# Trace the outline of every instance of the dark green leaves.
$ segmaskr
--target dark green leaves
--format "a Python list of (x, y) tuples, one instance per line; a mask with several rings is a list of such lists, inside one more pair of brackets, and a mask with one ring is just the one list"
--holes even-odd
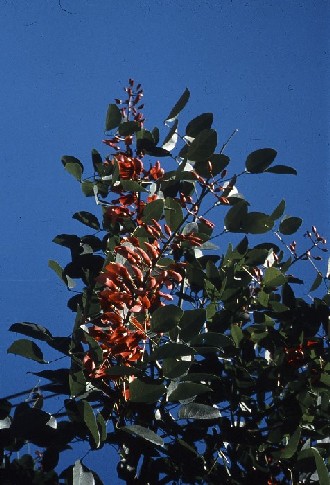
[(72, 156), (63, 156), (62, 159), (61, 159), (65, 169), (66, 170), (75, 178), (79, 181), (81, 181), (82, 174), (84, 170), (84, 168), (81, 162), (76, 158)]
[(213, 154), (216, 148), (217, 144), (217, 134), (215, 130), (211, 129), (205, 129), (200, 132), (189, 146), (186, 154), (186, 158), (190, 161), (201, 161), (208, 160)]
[(169, 392), (167, 397), (170, 402), (180, 401), (191, 398), (197, 395), (212, 391), (211, 388), (204, 384), (197, 383), (191, 382), (180, 382), (175, 387), (173, 391)]
[(297, 175), (297, 171), (293, 168), (285, 165), (275, 165), (275, 166), (268, 168), (265, 170), (264, 171), (268, 173), (281, 174), (286, 174)]
[(279, 231), (284, 235), (290, 235), (296, 232), (299, 228), (301, 226), (302, 220), (301, 218), (297, 217), (285, 216), (287, 217), (283, 218), (281, 222), (279, 227)]
[(77, 220), (86, 225), (96, 230), (100, 230), (100, 225), (98, 220), (97, 217), (89, 212), (85, 211), (81, 211), (73, 214), (72, 218)]
[(186, 134), (187, 136), (195, 138), (201, 131), (205, 129), (209, 130), (211, 128), (213, 121), (213, 114), (211, 113), (203, 113), (195, 118), (189, 122), (186, 128)]
[(8, 349), (6, 353), (11, 353), (17, 355), (36, 361), (42, 364), (48, 363), (44, 360), (42, 351), (35, 343), (29, 340), (25, 339), (16, 340)]
[(170, 122), (175, 120), (178, 115), (183, 109), (186, 105), (189, 99), (190, 95), (190, 91), (186, 88), (184, 92), (181, 96), (178, 101), (175, 105), (170, 112), (170, 113), (165, 120), (165, 122)]
[(285, 276), (280, 270), (274, 267), (268, 267), (270, 268), (266, 268), (263, 280), (263, 284), (267, 287), (274, 288), (281, 286), (285, 283), (287, 278)]
[(246, 201), (242, 200), (242, 201), (237, 202), (234, 206), (230, 208), (225, 217), (225, 228), (230, 232), (241, 232), (253, 234), (262, 234), (267, 232), (273, 227), (274, 223), (272, 217), (265, 214), (261, 212), (254, 212), (248, 213), (248, 205)]
[(120, 136), (127, 136), (132, 135), (140, 129), (139, 123), (135, 121), (128, 121), (121, 123), (118, 128), (118, 132)]
[(151, 320), (151, 327), (154, 332), (166, 332), (176, 327), (181, 318), (184, 312), (178, 307), (175, 305), (171, 304), (159, 308), (153, 312)]
[(105, 126), (105, 131), (110, 131), (114, 129), (115, 128), (117, 128), (121, 121), (122, 116), (120, 110), (116, 104), (109, 104), (109, 106), (107, 112)]
[(162, 199), (158, 199), (151, 202), (146, 205), (143, 211), (143, 218), (144, 222), (151, 223), (153, 218), (157, 221), (160, 219), (163, 213), (164, 205), (164, 200)]
[(176, 200), (171, 197), (166, 197), (165, 202), (165, 219), (167, 224), (170, 228), (173, 232), (174, 231), (178, 230), (183, 220), (183, 215), (181, 205)]
[(253, 152), (248, 155), (245, 166), (247, 171), (251, 173), (261, 173), (265, 171), (272, 163), (276, 157), (277, 153), (274, 149), (268, 148), (263, 148), (265, 149), (260, 149)]
[(165, 392), (165, 386), (162, 384), (157, 384), (147, 383), (137, 378), (132, 382), (130, 383), (129, 388), (130, 397), (130, 401), (134, 402), (147, 403), (153, 403), (159, 400)]
[(20, 333), (29, 337), (45, 341), (52, 339), (52, 335), (49, 330), (42, 326), (34, 323), (26, 322), (18, 322), (20, 323), (15, 323), (8, 329), (12, 332)]

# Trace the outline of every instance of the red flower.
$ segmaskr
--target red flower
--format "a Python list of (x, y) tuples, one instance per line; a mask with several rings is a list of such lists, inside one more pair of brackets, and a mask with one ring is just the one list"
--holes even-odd
[(111, 224), (115, 224), (118, 221), (122, 221), (123, 219), (131, 216), (131, 213), (128, 208), (124, 207), (113, 206), (109, 206), (106, 210), (104, 214), (106, 218), (110, 219)]
[(119, 169), (119, 173), (120, 179), (127, 180), (137, 180), (139, 177), (143, 169), (143, 165), (141, 160), (137, 158), (131, 158), (121, 153), (115, 157), (118, 164)]
[(151, 168), (149, 173), (151, 178), (154, 180), (157, 180), (163, 176), (165, 172), (163, 168), (161, 168), (160, 163), (158, 160), (152, 168)]

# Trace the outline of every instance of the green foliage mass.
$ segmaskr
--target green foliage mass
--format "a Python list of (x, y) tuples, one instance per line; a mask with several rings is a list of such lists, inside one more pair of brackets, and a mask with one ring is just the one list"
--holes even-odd
[[(64, 267), (54, 260), (48, 263), (70, 291), (80, 280), (81, 291), (69, 298), (68, 307), (76, 314), (70, 335), (54, 336), (41, 325), (28, 322), (14, 323), (9, 330), (27, 337), (14, 341), (7, 351), (38, 362), (44, 367), (36, 375), (45, 382), (20, 403), (13, 406), (7, 397), (0, 401), (0, 431), (3, 465), (0, 471), (1, 483), (67, 484), (102, 484), (100, 477), (78, 460), (65, 470), (61, 470), (61, 455), (78, 440), (85, 441), (92, 451), (111, 446), (118, 450), (118, 477), (128, 483), (247, 484), (312, 483), (313, 478), (322, 485), (329, 484), (330, 378), (328, 334), (329, 302), (328, 279), (317, 266), (326, 244), (315, 228), (305, 234), (306, 248), (299, 253), (292, 238), (302, 225), (302, 218), (285, 215), (286, 205), (283, 199), (271, 214), (255, 211), (235, 187), (256, 174), (272, 177), (297, 174), (292, 167), (273, 164), (278, 152), (271, 148), (258, 149), (248, 155), (240, 173), (231, 172), (230, 158), (219, 147), (211, 112), (194, 117), (180, 133), (179, 116), (191, 96), (187, 88), (164, 122), (168, 130), (163, 145), (159, 144), (160, 129), (146, 130), (141, 109), (142, 88), (131, 79), (126, 89), (127, 100), (109, 104), (105, 126), (110, 153), (104, 157), (93, 148), (90, 168), (73, 156), (62, 157), (63, 168), (80, 183), (83, 194), (95, 201), (98, 215), (83, 210), (72, 215), (89, 231), (84, 235), (59, 234), (53, 242), (69, 249), (72, 257)], [(52, 370), (48, 368), (47, 345), (69, 360), (69, 366)], [(302, 264), (316, 274), (310, 290), (293, 272)], [(54, 396), (63, 400), (62, 412), (52, 414), (44, 410), (44, 399)], [(36, 460), (29, 453), (13, 459), (28, 441), (40, 450)], [(233, 242), (224, 250), (216, 245), (231, 233)], [(318, 295), (304, 300), (301, 288)], [(166, 171), (159, 160), (168, 160)]]

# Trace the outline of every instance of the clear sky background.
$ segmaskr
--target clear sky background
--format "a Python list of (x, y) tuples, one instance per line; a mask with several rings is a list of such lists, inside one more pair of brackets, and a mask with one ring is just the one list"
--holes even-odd
[[(66, 264), (70, 253), (50, 241), (59, 233), (84, 234), (84, 226), (71, 218), (74, 212), (81, 210), (97, 211), (91, 199), (84, 199), (77, 183), (64, 170), (60, 160), (62, 155), (74, 155), (88, 164), (92, 147), (108, 154), (102, 143), (107, 104), (120, 95), (130, 76), (144, 85), (146, 127), (159, 126), (186, 87), (191, 91), (191, 99), (183, 117), (186, 121), (203, 112), (213, 111), (221, 145), (236, 127), (239, 131), (226, 150), (232, 161), (233, 171), (241, 171), (247, 154), (258, 148), (271, 147), (278, 151), (277, 163), (290, 165), (298, 169), (298, 177), (270, 175), (242, 180), (241, 190), (256, 210), (273, 209), (283, 197), (287, 203), (287, 214), (304, 217), (303, 230), (315, 224), (323, 236), (329, 235), (329, 44), (330, 2), (326, 0), (208, 0), (61, 0), (0, 0), (0, 108), (1, 220), (2, 224), (0, 268), (1, 338), (0, 349), (2, 361), (1, 396), (36, 385), (36, 379), (25, 372), (41, 370), (31, 362), (5, 353), (15, 336), (7, 331), (12, 322), (29, 321), (45, 325), (56, 335), (70, 334), (74, 316), (66, 307), (68, 292), (47, 265), (50, 258)], [(106, 484), (113, 471), (108, 461), (108, 469), (100, 473)], [(93, 456), (85, 462), (93, 467)]]

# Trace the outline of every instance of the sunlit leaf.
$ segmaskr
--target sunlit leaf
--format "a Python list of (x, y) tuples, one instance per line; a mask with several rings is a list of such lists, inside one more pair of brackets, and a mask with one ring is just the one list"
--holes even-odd
[(121, 112), (117, 105), (115, 104), (109, 104), (109, 106), (107, 112), (105, 126), (105, 131), (110, 131), (118, 127), (121, 121), (122, 115), (121, 117)]
[(157, 221), (159, 221), (163, 213), (164, 207), (164, 200), (162, 199), (158, 199), (148, 203), (145, 207), (143, 211), (143, 220), (144, 222), (151, 223), (153, 218)]
[(285, 216), (282, 220), (279, 227), (279, 231), (284, 235), (290, 235), (294, 233), (298, 230), (302, 223), (302, 219), (298, 217), (289, 216)]
[(165, 122), (170, 122), (175, 120), (178, 115), (183, 109), (186, 105), (189, 99), (190, 95), (190, 91), (186, 88), (184, 92), (170, 112), (170, 113), (165, 120)]
[(19, 339), (12, 343), (12, 345), (8, 348), (7, 353), (11, 353), (17, 355), (36, 361), (43, 364), (48, 363), (43, 359), (43, 354), (40, 348), (33, 342), (29, 340), (25, 339)]
[(128, 425), (130, 426), (125, 426), (121, 428), (120, 429), (134, 435), (144, 439), (158, 446), (163, 446), (164, 444), (164, 440), (154, 432), (148, 428), (138, 425)]
[(194, 403), (184, 404), (179, 410), (178, 415), (179, 419), (217, 419), (221, 417), (221, 413), (217, 408), (203, 404)]
[(261, 173), (265, 171), (272, 163), (276, 157), (277, 153), (274, 149), (268, 148), (263, 148), (265, 149), (260, 149), (253, 152), (248, 155), (246, 162), (246, 170), (251, 173)]
[(83, 467), (83, 466), (80, 460), (77, 460), (72, 470), (72, 483), (76, 485), (95, 485), (95, 480), (91, 471), (86, 471), (86, 467)]
[(59, 263), (53, 260), (49, 260), (48, 265), (58, 276), (66, 285), (69, 289), (70, 289), (74, 288), (75, 284), (75, 282), (69, 276), (64, 274), (64, 270), (63, 269), (59, 264)]
[(329, 473), (327, 467), (318, 450), (316, 447), (309, 447), (311, 448), (306, 448), (300, 451), (297, 458), (299, 461), (306, 458), (314, 458), (318, 475), (318, 481), (319, 485), (329, 485)]
[(270, 267), (265, 269), (265, 275), (264, 273), (263, 283), (265, 287), (275, 288), (282, 285), (286, 282), (286, 277), (278, 268), (272, 267)]
[(183, 220), (183, 216), (182, 209), (181, 205), (175, 200), (171, 197), (166, 197), (165, 202), (165, 221), (172, 231), (176, 231), (180, 226)]
[(177, 141), (178, 137), (177, 128), (178, 124), (178, 120), (175, 120), (175, 121), (164, 141), (162, 147), (164, 149), (170, 152), (171, 151), (175, 148)]
[(76, 158), (72, 156), (63, 156), (62, 159), (61, 159), (65, 169), (66, 170), (79, 181), (81, 181), (82, 174), (84, 170), (84, 168), (81, 162)]

